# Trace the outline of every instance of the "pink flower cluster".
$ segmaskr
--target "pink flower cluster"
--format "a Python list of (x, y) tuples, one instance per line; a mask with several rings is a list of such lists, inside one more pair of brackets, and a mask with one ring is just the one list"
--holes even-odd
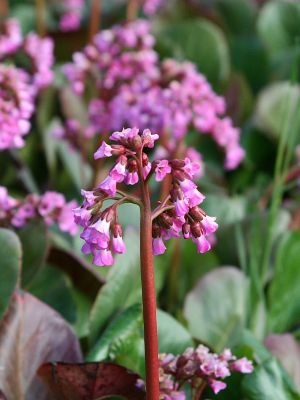
[(64, 0), (62, 1), (63, 5), (63, 13), (59, 21), (59, 26), (61, 31), (66, 32), (74, 31), (78, 29), (79, 29), (83, 11), (84, 7), (84, 0)]
[(15, 199), (9, 195), (7, 188), (0, 186), (0, 226), (11, 226), (17, 228), (21, 228), (23, 227), (32, 220), (39, 217), (43, 219), (46, 225), (50, 226), (56, 223), (62, 232), (66, 232), (72, 235), (77, 233), (78, 228), (74, 221), (73, 210), (77, 205), (76, 201), (67, 202), (62, 194), (49, 191), (40, 196), (36, 194), (31, 194), (22, 200)]
[(186, 397), (182, 387), (184, 383), (190, 385), (196, 393), (201, 387), (208, 386), (212, 389), (215, 395), (226, 388), (226, 384), (223, 380), (231, 375), (232, 372), (239, 372), (245, 374), (252, 373), (253, 369), (252, 362), (245, 357), (238, 359), (233, 355), (229, 349), (225, 349), (220, 355), (211, 352), (207, 347), (200, 345), (196, 349), (190, 348), (186, 349), (183, 354), (175, 357), (171, 354), (164, 354), (160, 355), (160, 380), (161, 400), (185, 400)]
[[(41, 38), (33, 32), (26, 36), (28, 37), (22, 38), (20, 26), (16, 20), (8, 20), (3, 23), (0, 34), (0, 78), (0, 150), (11, 148), (18, 148), (24, 146), (23, 136), (29, 132), (30, 128), (30, 120), (35, 108), (35, 99), (40, 90), (49, 85), (53, 79), (53, 73), (51, 70), (54, 60), (53, 55), (53, 44), (51, 40), (47, 38)], [(9, 65), (4, 63), (9, 57)], [(14, 58), (14, 65), (11, 64), (13, 56)]]
[[(157, 182), (163, 181), (168, 175), (171, 179), (170, 193), (166, 197), (153, 212), (153, 220), (152, 231), (153, 241), (152, 246), (154, 256), (165, 252), (164, 240), (182, 236), (186, 239), (191, 238), (195, 243), (199, 253), (205, 253), (211, 248), (207, 236), (215, 232), (218, 227), (215, 218), (207, 216), (203, 210), (197, 206), (206, 198), (197, 188), (193, 180), (194, 175), (198, 172), (199, 167), (197, 163), (192, 162), (187, 157), (183, 160), (162, 160), (150, 162), (149, 157), (143, 150), (147, 148), (152, 149), (159, 136), (146, 129), (140, 134), (138, 128), (128, 128), (118, 132), (114, 132), (109, 138), (116, 143), (111, 145), (103, 142), (94, 155), (95, 159), (106, 157), (117, 156), (117, 160), (107, 176), (94, 191), (83, 191), (82, 193), (85, 199), (83, 205), (74, 211), (76, 223), (84, 227), (81, 237), (86, 242), (82, 249), (84, 253), (93, 254), (95, 264), (100, 266), (113, 264), (112, 252), (121, 254), (126, 250), (122, 237), (122, 230), (118, 220), (117, 209), (122, 202), (136, 202), (118, 189), (119, 184), (134, 185), (139, 182), (144, 185), (153, 173)], [(103, 201), (113, 199), (115, 203), (102, 211)]]
[(143, 12), (147, 15), (151, 16), (157, 12), (159, 8), (164, 2), (164, 0), (143, 0)]
[(30, 119), (34, 111), (35, 106), (34, 105), (35, 93), (33, 88), (30, 83), (30, 77), (28, 73), (22, 69), (2, 64), (0, 66), (0, 151), (9, 148), (18, 148), (23, 146), (24, 144), (23, 136), (29, 132), (30, 128)]
[(3, 23), (0, 29), (0, 59), (15, 52), (21, 45), (23, 40), (21, 30), (18, 21), (14, 19), (10, 19)]
[(238, 129), (233, 127), (230, 118), (224, 117), (225, 109), (225, 103), (223, 98), (215, 94), (205, 77), (197, 71), (196, 66), (188, 62), (180, 63), (174, 60), (166, 60), (161, 62), (154, 48), (154, 39), (150, 32), (150, 24), (146, 21), (139, 20), (123, 26), (116, 26), (109, 30), (103, 31), (96, 35), (92, 44), (90, 44), (80, 53), (74, 54), (73, 63), (65, 65), (64, 70), (75, 92), (80, 95), (84, 93), (86, 87), (91, 87), (90, 83), (92, 80), (95, 91), (89, 102), (89, 125), (85, 132), (87, 138), (98, 133), (104, 133), (122, 129), (124, 127), (136, 126), (142, 129), (148, 128), (160, 134), (166, 154), (175, 154), (178, 147), (178, 140), (182, 141), (191, 129), (195, 130), (202, 134), (209, 134), (217, 144), (225, 153), (225, 168), (229, 170), (236, 168), (244, 157), (244, 151), (239, 144), (240, 134)]

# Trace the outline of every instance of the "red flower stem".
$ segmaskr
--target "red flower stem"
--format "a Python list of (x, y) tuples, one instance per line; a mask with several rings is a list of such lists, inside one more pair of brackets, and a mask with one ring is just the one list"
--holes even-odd
[(90, 17), (89, 26), (89, 41), (91, 42), (95, 34), (100, 30), (101, 20), (101, 9), (102, 7), (101, 0), (92, 0), (91, 7)]
[(6, 18), (9, 14), (9, 5), (8, 0), (1, 0), (0, 3), (0, 16), (1, 20), (2, 18)]
[(139, 7), (139, 0), (128, 0), (127, 11), (127, 21), (132, 21), (136, 19), (138, 15)]
[(36, 7), (37, 27), (37, 31), (40, 36), (45, 36), (46, 34), (46, 5), (45, 0), (36, 0)]
[(204, 389), (206, 386), (206, 382), (202, 382), (202, 383), (199, 388), (199, 389), (196, 394), (195, 399), (196, 400), (200, 400), (202, 394)]
[(152, 248), (152, 221), (150, 195), (148, 185), (144, 182), (143, 178), (141, 160), (138, 164), (141, 187), (142, 204), (140, 210), (140, 256), (141, 272), (142, 290), (143, 308), (144, 330), (145, 350), (146, 372), (146, 396), (147, 400), (159, 400), (159, 375), (158, 352), (157, 322), (156, 315), (156, 296), (154, 274), (154, 266)]

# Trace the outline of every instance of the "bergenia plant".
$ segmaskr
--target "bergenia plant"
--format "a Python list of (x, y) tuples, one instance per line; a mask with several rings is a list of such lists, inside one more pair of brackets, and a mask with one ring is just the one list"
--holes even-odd
[[(140, 133), (138, 128), (128, 128), (118, 132), (114, 132), (110, 137), (112, 144), (103, 142), (94, 155), (95, 159), (107, 157), (117, 157), (107, 177), (92, 191), (82, 191), (84, 198), (83, 206), (74, 209), (75, 221), (84, 228), (81, 236), (85, 241), (82, 252), (93, 255), (93, 263), (98, 266), (108, 266), (114, 263), (114, 254), (124, 253), (126, 249), (123, 239), (123, 230), (118, 217), (119, 208), (122, 204), (129, 203), (136, 204), (140, 209), (140, 256), (143, 304), (146, 367), (146, 377), (147, 399), (159, 400), (159, 373), (156, 310), (156, 297), (154, 279), (153, 256), (164, 253), (166, 249), (164, 241), (173, 238), (181, 237), (192, 240), (195, 244), (199, 253), (205, 253), (211, 248), (207, 236), (216, 231), (218, 227), (214, 217), (208, 216), (199, 206), (206, 197), (198, 189), (193, 179), (194, 175), (199, 170), (188, 158), (182, 159), (157, 159), (150, 161), (146, 151), (153, 148), (159, 136), (147, 129)], [(152, 206), (149, 188), (149, 182), (152, 175), (158, 183), (168, 180), (168, 192), (156, 206)], [(134, 195), (127, 192), (124, 186), (130, 186), (138, 184), (138, 189)]]
[(31, 118), (35, 110), (35, 105), (36, 99), (41, 90), (48, 86), (54, 80), (54, 74), (52, 68), (54, 62), (53, 49), (53, 41), (49, 38), (42, 38), (33, 32), (24, 37), (22, 36), (20, 24), (17, 20), (11, 19), (0, 23), (0, 134), (0, 151), (3, 150), (22, 147), (24, 144), (24, 136), (30, 131), (31, 125)]
[(63, 69), (74, 92), (84, 99), (88, 99), (88, 126), (81, 126), (79, 121), (72, 119), (66, 122), (65, 127), (55, 131), (57, 137), (66, 139), (74, 147), (80, 149), (82, 145), (82, 137), (88, 141), (100, 133), (104, 135), (123, 128), (137, 126), (141, 129), (150, 129), (159, 134), (161, 138), (159, 152), (167, 157), (193, 157), (193, 161), (199, 161), (201, 155), (194, 149), (187, 147), (187, 136), (194, 132), (211, 137), (224, 154), (224, 166), (226, 170), (236, 169), (244, 158), (244, 151), (240, 144), (240, 132), (225, 113), (226, 107), (224, 98), (216, 94), (204, 75), (199, 72), (194, 64), (168, 59), (161, 61), (154, 47), (155, 39), (151, 33), (151, 26), (147, 20), (138, 20), (122, 25), (116, 25), (95, 35), (92, 41), (80, 52), (73, 54), (73, 62), (65, 65)]
[(48, 227), (56, 224), (61, 231), (74, 235), (78, 232), (78, 228), (74, 221), (72, 209), (77, 206), (77, 202), (73, 200), (74, 201), (67, 202), (65, 198), (61, 193), (50, 191), (46, 192), (42, 195), (34, 194), (29, 194), (23, 199), (17, 199), (9, 195), (7, 188), (0, 186), (0, 227), (6, 227), (18, 229), (22, 228), (35, 219), (39, 218), (43, 220)]
[(205, 388), (210, 387), (212, 391), (216, 394), (228, 387), (223, 380), (231, 375), (232, 371), (247, 374), (252, 373), (253, 369), (252, 362), (245, 357), (238, 359), (231, 353), (230, 349), (226, 349), (220, 354), (212, 353), (206, 346), (200, 345), (196, 349), (190, 348), (186, 349), (181, 355), (175, 356), (171, 354), (161, 354), (159, 358), (160, 370), (160, 388), (162, 400), (185, 400), (186, 398), (183, 386), (189, 386), (192, 399), (196, 400), (200, 400)]

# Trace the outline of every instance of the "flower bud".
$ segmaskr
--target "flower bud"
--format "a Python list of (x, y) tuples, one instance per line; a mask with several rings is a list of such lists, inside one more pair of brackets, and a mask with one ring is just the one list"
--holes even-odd
[(166, 229), (170, 229), (173, 224), (173, 218), (165, 213), (162, 213), (159, 218), (160, 225), (164, 228)]
[(183, 168), (184, 168), (185, 164), (186, 164), (184, 160), (176, 159), (169, 161), (170, 166), (174, 169), (178, 170), (179, 168), (179, 170)]
[(138, 168), (137, 169), (137, 164), (136, 160), (132, 159), (128, 162), (128, 171), (131, 172), (136, 172)]
[(198, 222), (194, 222), (196, 223), (191, 224), (191, 229), (192, 235), (196, 238), (201, 236), (202, 235), (202, 231), (201, 224)]
[(161, 235), (161, 228), (157, 222), (153, 222), (152, 227), (152, 237), (155, 238), (160, 237)]
[(191, 227), (190, 224), (186, 223), (184, 223), (182, 227), (182, 231), (184, 239), (188, 239), (190, 236), (191, 231)]
[(205, 215), (204, 211), (200, 208), (197, 206), (190, 208), (189, 213), (193, 218), (195, 220), (198, 222), (200, 222), (203, 218)]

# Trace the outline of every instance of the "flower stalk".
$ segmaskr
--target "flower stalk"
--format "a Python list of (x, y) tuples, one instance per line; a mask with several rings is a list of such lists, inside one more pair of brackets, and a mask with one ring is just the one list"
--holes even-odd
[(140, 261), (141, 271), (142, 293), (143, 309), (144, 331), (145, 351), (146, 373), (146, 387), (147, 399), (152, 400), (159, 400), (159, 373), (158, 350), (157, 322), (156, 313), (156, 297), (153, 256), (152, 247), (152, 214), (150, 197), (148, 185), (143, 180), (143, 171), (141, 158), (139, 160), (139, 173), (141, 181), (141, 192), (142, 204), (140, 208)]

